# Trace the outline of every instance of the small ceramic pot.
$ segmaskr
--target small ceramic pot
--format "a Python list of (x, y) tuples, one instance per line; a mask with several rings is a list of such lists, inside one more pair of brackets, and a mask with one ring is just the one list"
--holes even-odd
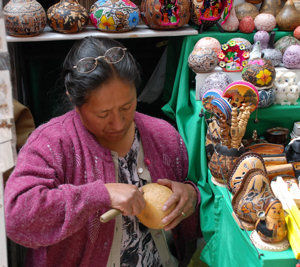
[(271, 62), (271, 61), (260, 58), (255, 58), (257, 59), (249, 60), (248, 64), (244, 67), (242, 74), (242, 79), (255, 85), (258, 90), (263, 89), (267, 89), (271, 87), (273, 83), (276, 76), (275, 68), (274, 67)]
[(47, 20), (45, 11), (40, 3), (35, 0), (10, 0), (5, 6), (3, 10), (5, 22), (6, 32), (9, 35), (20, 37), (27, 37), (39, 35), (44, 29), (46, 25)]
[(141, 7), (141, 15), (146, 25), (153, 29), (160, 30), (168, 30), (177, 29), (187, 24), (190, 18), (190, 0), (172, 0), (168, 1), (152, 0), (143, 0)]
[(259, 99), (258, 108), (265, 108), (271, 106), (275, 101), (276, 92), (275, 91), (273, 88), (269, 88), (271, 89), (258, 90), (259, 95)]
[(195, 51), (200, 48), (209, 48), (213, 49), (213, 50), (217, 55), (221, 50), (221, 45), (219, 41), (215, 38), (211, 37), (204, 37), (200, 39), (199, 39), (195, 45), (194, 48)]
[(53, 30), (58, 32), (65, 33), (73, 33), (80, 32), (88, 24), (89, 18), (88, 13), (85, 8), (78, 3), (77, 0), (62, 0), (58, 3), (53, 5), (48, 9), (47, 14), (49, 25)]
[(125, 32), (133, 30), (138, 24), (139, 18), (139, 10), (137, 6), (132, 2), (128, 0), (99, 0), (91, 6), (90, 11), (90, 18), (92, 23), (95, 27), (101, 31), (108, 32)]
[(258, 31), (262, 31), (261, 30), (269, 32), (273, 30), (276, 26), (276, 21), (275, 17), (271, 14), (266, 13), (262, 13), (258, 15), (257, 15), (254, 21), (255, 26)]
[(275, 48), (280, 50), (283, 55), (285, 51), (289, 46), (298, 44), (299, 45), (300, 45), (300, 41), (295, 38), (296, 37), (290, 36), (285, 36), (281, 38), (275, 43)]
[(213, 70), (216, 66), (218, 63), (218, 58), (215, 52), (210, 48), (200, 48), (194, 51), (194, 49), (189, 56), (188, 61), (189, 67), (196, 73), (209, 72)]
[(284, 53), (282, 61), (284, 66), (287, 68), (292, 69), (299, 69), (300, 67), (300, 45), (291, 45), (293, 46), (289, 46)]

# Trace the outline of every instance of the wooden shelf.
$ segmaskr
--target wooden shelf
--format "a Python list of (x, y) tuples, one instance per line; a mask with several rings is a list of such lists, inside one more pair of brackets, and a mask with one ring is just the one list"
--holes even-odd
[(73, 34), (66, 34), (54, 32), (51, 28), (47, 25), (44, 30), (40, 35), (33, 37), (20, 37), (6, 36), (7, 42), (32, 42), (49, 41), (72, 40), (81, 39), (88, 36), (101, 37), (107, 37), (116, 39), (135, 38), (161, 37), (169, 37), (178, 36), (195, 35), (199, 32), (192, 27), (188, 25), (186, 25), (176, 30), (162, 31), (154, 30), (145, 25), (138, 25), (133, 31), (122, 33), (108, 33), (102, 32), (98, 30), (93, 26), (88, 26), (81, 32)]

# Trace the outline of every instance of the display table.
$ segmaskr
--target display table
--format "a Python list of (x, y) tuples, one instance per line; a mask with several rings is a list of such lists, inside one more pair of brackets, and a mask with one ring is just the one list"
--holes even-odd
[[(255, 248), (251, 243), (247, 235), (238, 227), (231, 214), (231, 206), (225, 189), (221, 188), (216, 188), (211, 182), (206, 160), (205, 143), (206, 125), (204, 119), (198, 116), (202, 108), (201, 102), (195, 100), (195, 85), (192, 85), (196, 75), (188, 68), (188, 57), (196, 42), (201, 38), (207, 36), (215, 37), (222, 43), (226, 42), (233, 37), (243, 37), (253, 42), (253, 37), (254, 33), (250, 34), (234, 33), (220, 33), (215, 30), (198, 35), (185, 37), (182, 44), (182, 48), (172, 93), (171, 97), (168, 103), (163, 107), (163, 111), (171, 118), (176, 121), (178, 129), (184, 140), (187, 146), (189, 158), (189, 169), (188, 178), (197, 184), (201, 193), (201, 202), (200, 211), (202, 232), (207, 244), (201, 254), (201, 259), (210, 266), (295, 266), (296, 262), (294, 255), (291, 249), (284, 252), (271, 252), (259, 251), (263, 256), (259, 256)], [(294, 121), (300, 121), (300, 102), (295, 106), (286, 106), (274, 105), (265, 109), (260, 109), (252, 114), (247, 129), (249, 135), (255, 128), (259, 135), (269, 128), (277, 126), (285, 127), (291, 129)], [(283, 36), (292, 34), (284, 32), (276, 32), (276, 40)], [(258, 124), (254, 123), (254, 119), (257, 114)]]

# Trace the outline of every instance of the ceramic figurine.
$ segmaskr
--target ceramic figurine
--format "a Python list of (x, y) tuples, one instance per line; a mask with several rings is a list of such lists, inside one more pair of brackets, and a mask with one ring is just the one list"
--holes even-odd
[(194, 50), (197, 50), (198, 48), (207, 47), (213, 49), (213, 50), (217, 55), (221, 50), (221, 45), (219, 41), (215, 38), (211, 37), (204, 37), (200, 39), (199, 39), (195, 45), (194, 48)]
[(258, 109), (259, 108), (265, 108), (270, 106), (275, 102), (276, 96), (276, 90), (272, 87), (273, 88), (260, 90), (258, 91), (259, 97)]
[(236, 43), (236, 42), (232, 40), (227, 43), (221, 46), (222, 50), (223, 51), (218, 54), (219, 64), (219, 65), (224, 71), (229, 72), (238, 72), (243, 70), (243, 67), (247, 65), (249, 56), (249, 52), (246, 50), (246, 46), (242, 44)]
[(255, 42), (260, 41), (261, 49), (265, 49), (268, 48), (268, 45), (270, 37), (269, 33), (266, 31), (257, 31), (254, 35), (253, 40), (254, 38), (254, 43), (257, 43)]
[(266, 13), (262, 13), (258, 15), (257, 15), (254, 20), (255, 26), (258, 31), (262, 31), (261, 30), (269, 32), (273, 30), (276, 26), (276, 21), (275, 17), (271, 14)]
[(206, 78), (204, 82), (199, 91), (199, 99), (201, 99), (204, 93), (208, 91), (208, 90), (215, 89), (221, 90), (221, 92), (233, 81), (229, 75), (223, 72), (215, 72), (206, 77)]
[(138, 25), (139, 17), (139, 9), (135, 4), (128, 0), (99, 0), (93, 4), (90, 9), (90, 18), (92, 23), (98, 30), (106, 32), (126, 32), (134, 29)]
[(282, 6), (281, 0), (263, 0), (263, 2), (261, 6), (260, 7), (259, 12), (262, 13), (267, 13), (271, 14), (276, 17), (276, 16), (279, 12), (281, 10)]
[(281, 37), (278, 41), (275, 42), (275, 48), (281, 51), (282, 55), (289, 46), (298, 44), (299, 45), (300, 45), (300, 41), (295, 38), (296, 37), (290, 36), (283, 36), (285, 37)]
[(290, 71), (286, 72), (282, 71), (278, 71), (276, 74), (276, 78), (274, 83), (276, 95), (275, 96), (275, 103), (277, 104), (286, 105), (297, 104), (297, 101), (299, 97), (299, 89), (296, 83), (296, 73)]
[(256, 6), (250, 3), (245, 2), (243, 3), (237, 4), (235, 7), (236, 15), (239, 21), (244, 17), (247, 16), (251, 16), (254, 20), (259, 13), (259, 12)]
[(27, 37), (39, 35), (44, 29), (46, 25), (47, 19), (45, 11), (40, 3), (35, 0), (11, 0), (4, 6), (3, 10), (5, 22), (6, 32), (9, 36), (10, 35), (17, 37)]
[(232, 8), (229, 15), (227, 19), (221, 26), (225, 31), (230, 32), (234, 32), (238, 30), (239, 26), (239, 21), (236, 15), (235, 9), (233, 8)]
[(209, 72), (213, 70), (216, 66), (218, 63), (218, 58), (215, 52), (210, 48), (198, 48), (197, 50), (193, 50), (190, 54), (188, 60), (188, 64), (191, 69), (196, 73)]
[(80, 32), (88, 24), (89, 18), (88, 12), (86, 10), (83, 6), (79, 4), (77, 0), (61, 0), (61, 1), (53, 5), (48, 9), (47, 14), (49, 25), (53, 30), (58, 32), (65, 33), (73, 33)]
[(280, 50), (275, 48), (274, 49), (275, 32), (271, 32), (269, 41), (268, 46), (268, 48), (262, 50), (263, 58), (271, 61), (274, 67), (279, 66), (282, 62), (282, 54)]
[(282, 60), (284, 67), (291, 69), (299, 69), (300, 67), (300, 45), (290, 45), (286, 50), (283, 55), (283, 59)]
[(294, 4), (292, 0), (287, 0), (284, 6), (277, 15), (276, 17), (276, 21), (279, 29), (283, 31), (293, 31), (296, 27), (300, 25), (300, 18), (299, 11), (297, 11)]
[(229, 189), (233, 195), (236, 193), (239, 188), (246, 173), (250, 170), (254, 168), (263, 170), (266, 174), (266, 170), (263, 159), (259, 154), (251, 152), (246, 152), (239, 157), (235, 163), (232, 171), (228, 180), (228, 183)]
[(268, 179), (265, 172), (263, 170), (254, 168), (248, 171), (244, 176), (241, 183), (239, 188), (234, 195), (232, 201), (233, 210), (235, 214), (238, 218), (238, 222), (239, 226), (243, 229), (249, 230), (253, 230), (256, 222), (258, 218), (257, 212), (263, 210), (265, 204), (270, 198), (274, 197), (271, 190)]
[(143, 0), (141, 7), (141, 15), (146, 25), (153, 29), (160, 30), (168, 30), (177, 29), (187, 24), (190, 18), (190, 4), (189, 0), (167, 0), (163, 1), (159, 0)]
[(210, 27), (216, 23), (221, 19), (221, 14), (224, 19), (226, 19), (229, 14), (232, 5), (232, 1), (230, 0), (218, 0), (214, 1), (206, 0), (192, 0), (191, 3), (191, 20), (194, 24), (199, 25), (202, 29), (206, 29)]
[(252, 17), (251, 16), (247, 16), (243, 18), (242, 18), (239, 24), (239, 28), (240, 32), (245, 33), (252, 33), (254, 31), (255, 27), (254, 21)]
[(296, 39), (300, 40), (300, 26), (297, 26), (294, 31), (293, 34), (293, 35)]
[(287, 231), (284, 213), (281, 202), (275, 198), (270, 198), (265, 204), (264, 208), (259, 214), (258, 219), (255, 226), (256, 231), (262, 240), (267, 243), (277, 243), (285, 239), (287, 235)]

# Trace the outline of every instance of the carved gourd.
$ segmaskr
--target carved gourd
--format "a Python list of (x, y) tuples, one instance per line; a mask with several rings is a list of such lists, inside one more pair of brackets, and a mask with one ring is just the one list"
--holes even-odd
[(281, 0), (264, 0), (259, 10), (260, 13), (267, 13), (271, 14), (275, 16), (278, 14), (282, 7), (282, 5)]
[(293, 31), (296, 27), (300, 25), (300, 17), (298, 9), (297, 11), (294, 4), (292, 0), (287, 0), (284, 6), (278, 14), (277, 13), (276, 20), (277, 24), (280, 30), (285, 31)]

